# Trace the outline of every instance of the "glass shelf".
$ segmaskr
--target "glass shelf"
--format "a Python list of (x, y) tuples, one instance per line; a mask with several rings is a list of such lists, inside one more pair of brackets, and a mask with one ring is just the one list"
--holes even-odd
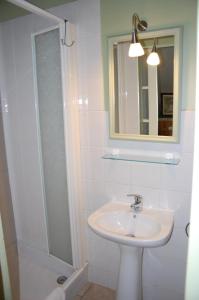
[(106, 154), (101, 158), (105, 159), (116, 160), (128, 161), (139, 162), (153, 163), (160, 164), (174, 165), (178, 165), (180, 162), (180, 158), (173, 157), (172, 154), (168, 158), (163, 156), (151, 156), (135, 154)]

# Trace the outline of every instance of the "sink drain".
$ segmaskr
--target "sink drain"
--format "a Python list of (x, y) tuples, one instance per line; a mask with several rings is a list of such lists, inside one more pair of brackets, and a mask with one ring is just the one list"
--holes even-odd
[(61, 276), (60, 276), (57, 278), (57, 282), (58, 284), (63, 285), (64, 283), (67, 279), (67, 277), (63, 275)]
[(133, 234), (126, 234), (127, 237), (135, 237), (135, 235)]

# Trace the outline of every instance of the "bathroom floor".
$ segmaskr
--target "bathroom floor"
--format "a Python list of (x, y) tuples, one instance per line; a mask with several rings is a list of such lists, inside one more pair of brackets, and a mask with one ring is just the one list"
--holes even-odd
[(112, 290), (108, 288), (103, 287), (99, 285), (91, 283), (89, 283), (84, 287), (74, 299), (75, 300), (111, 300), (115, 300), (115, 292)]

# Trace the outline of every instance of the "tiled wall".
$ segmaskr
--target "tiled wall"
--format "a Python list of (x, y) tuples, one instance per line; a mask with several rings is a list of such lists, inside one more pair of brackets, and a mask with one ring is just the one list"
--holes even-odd
[[(88, 1), (82, 1), (81, 13), (84, 17), (78, 34), (80, 71), (80, 88), (79, 92), (80, 112), (82, 179), (84, 189), (85, 207), (85, 218), (96, 209), (108, 201), (115, 200), (128, 201), (126, 194), (131, 192), (143, 195), (145, 206), (169, 209), (173, 209), (175, 214), (175, 228), (170, 242), (164, 247), (153, 249), (146, 249), (144, 253), (143, 277), (144, 293), (144, 300), (164, 300), (168, 299), (177, 300), (183, 300), (187, 246), (188, 240), (185, 234), (185, 227), (189, 219), (191, 195), (192, 161), (194, 120), (194, 111), (181, 111), (181, 125), (180, 144), (170, 144), (162, 143), (114, 141), (109, 139), (108, 126), (108, 114), (104, 109), (102, 75), (102, 60), (100, 34), (100, 18), (99, 1)], [(87, 233), (88, 239), (89, 279), (96, 282), (112, 288), (116, 288), (117, 275), (119, 263), (119, 251), (118, 246), (97, 236), (88, 229)], [(171, 166), (142, 163), (114, 161), (100, 159), (108, 147), (123, 149), (164, 151), (180, 153), (181, 159), (179, 166)], [(90, 8), (88, 12), (85, 2)]]
[[(4, 69), (1, 75), (4, 79), (3, 94), (4, 121), (9, 170), (9, 174), (12, 193), (12, 199), (16, 228), (18, 250), (21, 262), (19, 267), (20, 279), (20, 285), (18, 281), (15, 256), (17, 250), (16, 243), (16, 236), (13, 237), (13, 231), (11, 219), (12, 215), (8, 216), (9, 226), (6, 222), (6, 229), (11, 231), (8, 232), (15, 241), (10, 251), (10, 259), (12, 270), (11, 274), (15, 284), (14, 288), (15, 294), (13, 300), (18, 300), (17, 296), (19, 285), (21, 290), (21, 299), (29, 300), (26, 297), (29, 292), (29, 299), (33, 299), (35, 295), (31, 293), (37, 281), (42, 278), (43, 274), (49, 274), (48, 267), (52, 271), (54, 282), (58, 272), (69, 276), (73, 269), (71, 266), (68, 270), (66, 264), (48, 255), (48, 247), (45, 212), (42, 194), (42, 187), (39, 169), (40, 169), (38, 150), (38, 144), (35, 106), (32, 55), (31, 33), (47, 28), (55, 24), (40, 17), (29, 15), (24, 17), (0, 24), (0, 43), (1, 49), (0, 65), (3, 61)], [(11, 205), (10, 193), (8, 179), (7, 169), (1, 172), (1, 162), (4, 163), (5, 159), (0, 153), (0, 182), (0, 204), (5, 207), (3, 216), (7, 217), (8, 209), (6, 210), (7, 205)], [(46, 276), (46, 284), (38, 285), (38, 294), (43, 295), (42, 292), (48, 294), (48, 289), (52, 284), (52, 279), (48, 281)], [(38, 268), (33, 266), (36, 261), (41, 265), (40, 271), (32, 282), (27, 276), (27, 272), (33, 272), (34, 276)], [(0, 149), (3, 149), (3, 129), (0, 121)], [(28, 253), (30, 262), (24, 266), (22, 258)]]
[[(4, 241), (7, 258), (8, 268), (13, 297), (13, 300), (19, 300), (19, 277), (18, 262), (18, 258), (16, 242), (16, 237), (15, 224), (14, 220), (12, 202), (9, 181), (5, 148), (4, 133), (3, 129), (2, 110), (4, 109), (3, 105), (4, 91), (2, 71), (3, 71), (2, 58), (2, 50), (0, 46), (0, 211), (2, 222), (4, 237)], [(0, 33), (0, 39), (1, 37), (1, 31)]]
[[(48, 253), (48, 247), (45, 208), (44, 204), (42, 182), (40, 174), (40, 163), (37, 126), (37, 120), (35, 106), (35, 95), (33, 73), (32, 34), (56, 25), (55, 23), (47, 19), (32, 15), (24, 16), (1, 24), (2, 33), (3, 57), (5, 68), (4, 74), (6, 95), (5, 100), (8, 105), (8, 115), (6, 124), (8, 125), (7, 135), (9, 143), (10, 156), (9, 155), (12, 184), (14, 195), (13, 202), (15, 219), (16, 223), (17, 237), (24, 245), (31, 247), (43, 252)], [(69, 4), (57, 10), (62, 13), (64, 17), (68, 17), (68, 14), (72, 14), (73, 4)]]

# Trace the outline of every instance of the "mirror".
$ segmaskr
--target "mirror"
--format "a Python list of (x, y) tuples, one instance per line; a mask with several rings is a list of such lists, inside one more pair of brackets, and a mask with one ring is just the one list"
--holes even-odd
[[(110, 109), (110, 137), (118, 139), (147, 140), (155, 141), (178, 142), (178, 125), (179, 103), (179, 77), (180, 47), (180, 28), (172, 29), (141, 33), (137, 36), (144, 49), (144, 55), (137, 57), (129, 57), (128, 52), (131, 40), (131, 35), (119, 36), (109, 38), (109, 87)], [(147, 57), (151, 52), (155, 39), (157, 52), (160, 58), (160, 64), (156, 66), (147, 65)]]

